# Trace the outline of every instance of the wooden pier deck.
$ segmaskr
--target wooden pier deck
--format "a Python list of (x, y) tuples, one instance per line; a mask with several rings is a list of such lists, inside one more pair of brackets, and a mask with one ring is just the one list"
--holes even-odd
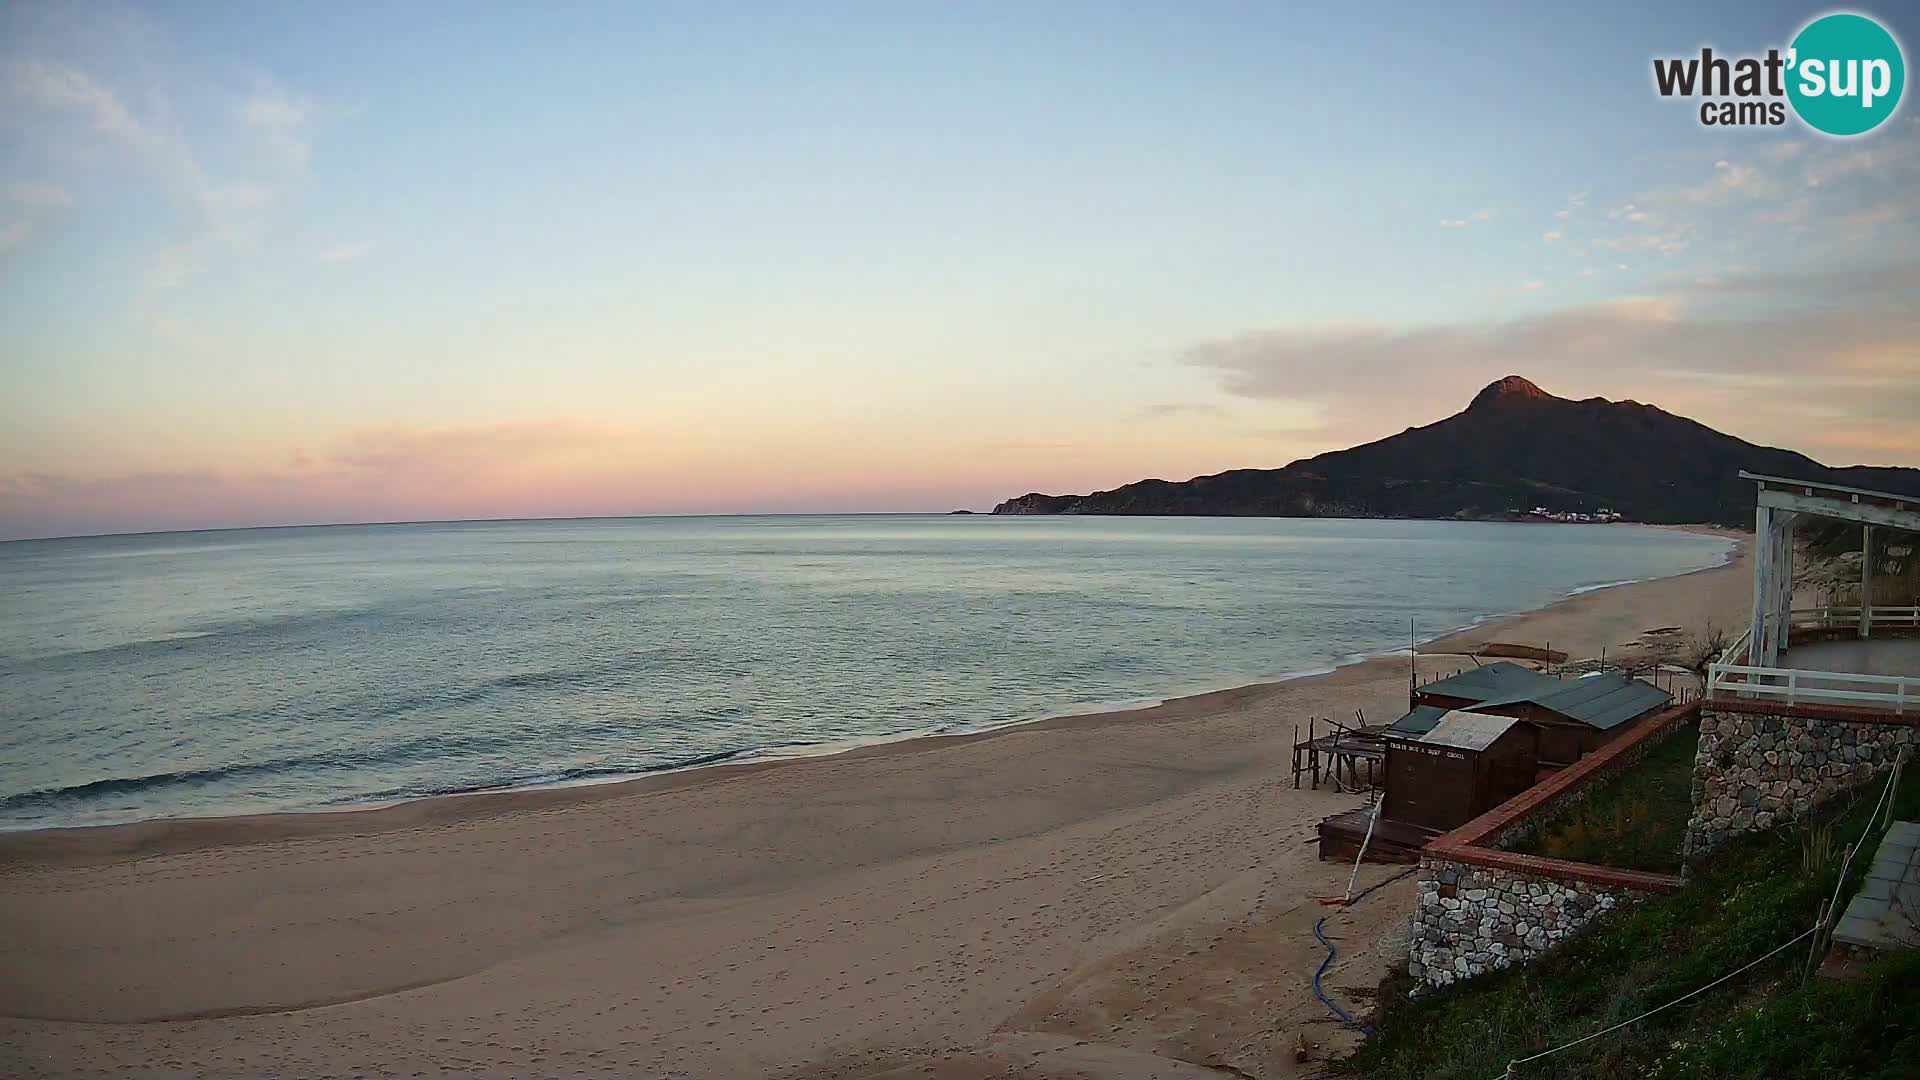
[[(1363, 715), (1361, 726), (1352, 727), (1310, 717), (1307, 739), (1301, 740), (1296, 725), (1292, 767), (1294, 788), (1299, 789), (1303, 773), (1311, 775), (1311, 786), (1317, 789), (1324, 775), (1341, 790), (1362, 791), (1375, 789), (1384, 783), (1385, 745), (1380, 733), (1386, 729), (1379, 727), (1365, 727)], [(1327, 734), (1320, 734), (1320, 724), (1326, 724)]]
[[(1429, 841), (1440, 834), (1439, 830), (1399, 821), (1382, 816), (1373, 822), (1373, 834), (1366, 848), (1366, 861), (1386, 863), (1415, 863), (1419, 861), (1421, 848)], [(1351, 861), (1358, 855), (1374, 811), (1370, 806), (1360, 808), (1323, 819), (1318, 826), (1319, 858), (1323, 860)]]

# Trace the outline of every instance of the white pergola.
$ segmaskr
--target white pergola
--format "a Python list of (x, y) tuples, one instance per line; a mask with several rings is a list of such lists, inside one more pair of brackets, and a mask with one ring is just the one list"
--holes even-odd
[[(1862, 595), (1857, 617), (1859, 638), (1869, 638), (1877, 614), (1871, 600), (1873, 561), (1870, 553), (1874, 525), (1920, 532), (1920, 499), (1826, 483), (1754, 474), (1742, 470), (1738, 476), (1758, 483), (1754, 560), (1754, 599), (1751, 625), (1748, 632), (1746, 666), (1753, 668), (1778, 668), (1781, 653), (1786, 649), (1793, 616), (1792, 523), (1802, 514), (1861, 523), (1864, 528)], [(1912, 608), (1882, 609), (1904, 621), (1915, 616)]]

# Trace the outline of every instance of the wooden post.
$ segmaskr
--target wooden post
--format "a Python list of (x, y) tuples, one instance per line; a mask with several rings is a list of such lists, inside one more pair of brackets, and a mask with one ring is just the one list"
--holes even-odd
[(1858, 635), (1862, 639), (1870, 638), (1872, 595), (1872, 573), (1873, 569), (1872, 548), (1872, 526), (1867, 524), (1863, 526), (1861, 604)]
[(1298, 726), (1296, 722), (1293, 729), (1293, 788), (1298, 790), (1301, 770), (1301, 753), (1298, 736)]
[(1828, 900), (1822, 898), (1818, 911), (1816, 922), (1814, 926), (1807, 965), (1803, 972), (1802, 985), (1810, 977), (1815, 968), (1821, 945), (1828, 911)]
[(1312, 788), (1317, 790), (1320, 779), (1319, 753), (1316, 741), (1314, 718), (1310, 717), (1309, 730), (1309, 759), (1312, 775)]

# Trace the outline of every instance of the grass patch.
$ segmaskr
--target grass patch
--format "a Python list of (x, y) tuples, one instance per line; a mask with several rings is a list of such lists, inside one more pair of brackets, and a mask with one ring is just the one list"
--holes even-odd
[[(1695, 990), (1773, 949), (1811, 926), (1818, 907), (1833, 891), (1845, 845), (1858, 838), (1881, 788), (1875, 783), (1819, 813), (1805, 826), (1743, 836), (1706, 866), (1686, 890), (1612, 913), (1557, 951), (1523, 968), (1486, 975), (1412, 1004), (1404, 1000), (1405, 974), (1383, 986), (1377, 1034), (1336, 1068), (1345, 1075), (1391, 1080), (1426, 1078), (1485, 1080), (1503, 1075), (1509, 1062), (1577, 1039)], [(1518, 1069), (1520, 1077), (1689, 1078), (1895, 1077), (1909, 1075), (1920, 1043), (1920, 959), (1910, 952), (1884, 958), (1855, 981), (1799, 984), (1808, 946), (1802, 942), (1752, 971), (1621, 1031)], [(1920, 818), (1920, 770), (1908, 770), (1897, 797), (1895, 817)], [(1855, 861), (1845, 901), (1872, 858), (1870, 845)], [(1835, 841), (1824, 847), (1815, 837), (1823, 827)]]
[(1512, 847), (1513, 851), (1619, 868), (1659, 873), (1678, 873), (1681, 867), (1680, 847), (1691, 810), (1691, 784), (1697, 741), (1684, 730), (1670, 736), (1633, 765), (1604, 781), (1565, 816)]

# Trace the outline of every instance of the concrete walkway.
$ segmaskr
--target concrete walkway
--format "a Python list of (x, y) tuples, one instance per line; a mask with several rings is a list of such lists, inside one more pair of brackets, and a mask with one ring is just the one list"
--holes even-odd
[(1785, 668), (1889, 676), (1920, 676), (1920, 637), (1881, 637), (1864, 640), (1843, 640), (1811, 642), (1793, 647), (1784, 654), (1778, 666)]
[(1859, 893), (1851, 900), (1833, 935), (1834, 941), (1880, 949), (1920, 945), (1920, 856), (1920, 822), (1894, 821), (1879, 847)]

